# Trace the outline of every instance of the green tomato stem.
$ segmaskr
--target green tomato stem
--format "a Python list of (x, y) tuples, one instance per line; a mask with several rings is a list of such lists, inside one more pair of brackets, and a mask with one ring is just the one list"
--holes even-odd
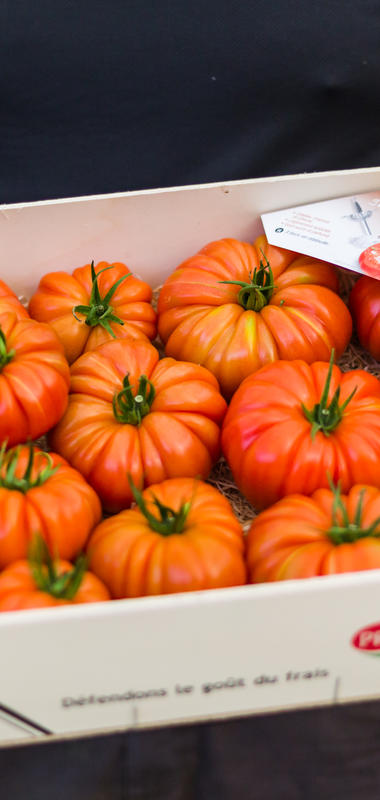
[(111, 327), (109, 322), (114, 322), (121, 325), (125, 325), (123, 321), (113, 313), (113, 309), (110, 302), (119, 285), (128, 277), (130, 277), (131, 273), (126, 274), (116, 281), (103, 298), (101, 297), (98, 284), (98, 278), (101, 273), (113, 268), (114, 264), (100, 270), (96, 273), (94, 265), (94, 261), (92, 261), (91, 266), (92, 288), (90, 298), (89, 305), (77, 305), (71, 310), (74, 316), (79, 322), (83, 321), (76, 314), (80, 314), (85, 316), (85, 324), (91, 327), (101, 325), (113, 338), (117, 338)]
[(39, 590), (47, 593), (58, 599), (73, 600), (82, 582), (87, 566), (87, 561), (85, 555), (80, 555), (72, 569), (58, 575), (55, 563), (52, 558), (46, 543), (40, 534), (36, 534), (29, 548), (28, 558), (29, 564), (35, 583)]
[(259, 268), (255, 268), (254, 272), (250, 276), (250, 282), (238, 281), (231, 280), (219, 281), (220, 283), (236, 285), (241, 287), (237, 295), (237, 302), (246, 310), (260, 311), (264, 306), (268, 304), (275, 288), (273, 273), (268, 260), (261, 250), (263, 259), (260, 262)]
[(123, 386), (122, 390), (114, 395), (113, 400), (113, 410), (115, 418), (118, 422), (125, 424), (140, 425), (143, 417), (149, 413), (155, 396), (155, 389), (151, 381), (144, 375), (140, 375), (137, 391), (134, 397), (132, 387), (129, 380), (129, 374), (127, 374), (123, 381)]
[(338, 426), (343, 416), (344, 411), (358, 389), (355, 387), (347, 399), (339, 406), (340, 392), (340, 387), (337, 388), (333, 396), (329, 405), (327, 404), (331, 381), (335, 354), (335, 350), (332, 349), (327, 376), (320, 401), (311, 409), (307, 409), (303, 403), (301, 405), (304, 415), (311, 424), (311, 437), (313, 441), (318, 431), (321, 431), (327, 437)]
[(9, 351), (7, 349), (7, 344), (5, 334), (0, 327), (0, 371), (12, 360), (15, 354), (15, 350), (13, 349)]
[[(366, 490), (362, 489), (359, 496), (359, 500), (355, 512), (354, 521), (350, 522), (346, 508), (342, 500), (339, 483), (336, 487), (329, 476), (330, 488), (334, 495), (332, 514), (332, 525), (327, 532), (327, 534), (335, 546), (346, 543), (353, 543), (363, 538), (376, 537), (380, 537), (380, 517), (376, 518), (372, 524), (366, 528), (362, 528), (362, 518), (364, 497)], [(341, 515), (343, 524), (338, 521), (338, 511)]]
[(152, 500), (154, 505), (158, 512), (158, 517), (150, 512), (140, 490), (135, 485), (131, 476), (129, 474), (128, 478), (131, 490), (135, 501), (138, 507), (148, 522), (151, 529), (163, 536), (168, 536), (175, 533), (179, 533), (183, 532), (188, 514), (192, 504), (191, 500), (182, 504), (179, 510), (175, 511), (171, 508), (162, 504), (152, 492)]
[(47, 463), (40, 470), (32, 481), (31, 475), (34, 463), (35, 453), (35, 448), (31, 442), (28, 443), (29, 451), (29, 456), (26, 468), (24, 474), (20, 477), (15, 475), (20, 453), (20, 445), (6, 452), (7, 443), (3, 442), (0, 448), (0, 487), (25, 493), (34, 487), (41, 486), (59, 470), (59, 465), (53, 468), (50, 454), (45, 452), (40, 451), (42, 459)]

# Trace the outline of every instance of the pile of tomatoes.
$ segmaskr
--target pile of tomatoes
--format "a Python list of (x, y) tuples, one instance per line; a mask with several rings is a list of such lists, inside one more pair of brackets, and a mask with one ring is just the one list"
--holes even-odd
[[(156, 311), (152, 304), (152, 288), (131, 274), (123, 263), (92, 262), (72, 272), (51, 272), (42, 278), (26, 310), (5, 282), (0, 285), (0, 611), (198, 590), (380, 567), (380, 381), (364, 369), (342, 373), (336, 364), (352, 337), (352, 316), (339, 294), (339, 278), (333, 265), (270, 246), (263, 235), (253, 245), (228, 238), (210, 244), (176, 268), (161, 288)], [(380, 281), (361, 277), (353, 289), (350, 304), (361, 343), (378, 359), (380, 355)], [(206, 480), (222, 453), (241, 492), (258, 511), (246, 536), (227, 499)], [(48, 437), (45, 450), (35, 445), (40, 436)], [(153, 341), (165, 348), (162, 359)]]

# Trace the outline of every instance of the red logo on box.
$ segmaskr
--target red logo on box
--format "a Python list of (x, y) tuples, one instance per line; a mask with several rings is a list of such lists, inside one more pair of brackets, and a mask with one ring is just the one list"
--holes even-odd
[(352, 646), (362, 651), (369, 652), (376, 652), (380, 654), (380, 623), (375, 623), (359, 630), (352, 638), (351, 641)]

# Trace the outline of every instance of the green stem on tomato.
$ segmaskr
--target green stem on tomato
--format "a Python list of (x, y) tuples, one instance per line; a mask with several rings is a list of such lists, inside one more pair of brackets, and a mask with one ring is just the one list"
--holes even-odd
[(123, 380), (123, 389), (113, 396), (113, 410), (115, 418), (118, 422), (125, 424), (140, 425), (142, 418), (148, 414), (151, 408), (155, 395), (155, 389), (152, 382), (144, 375), (140, 376), (136, 395), (133, 395), (132, 387), (129, 380), (129, 374), (127, 374)]
[(73, 600), (82, 582), (87, 566), (87, 561), (85, 555), (80, 555), (72, 569), (60, 574), (57, 572), (56, 565), (52, 558), (46, 543), (40, 534), (36, 534), (29, 548), (28, 557), (29, 566), (35, 583), (39, 590), (47, 593), (58, 599)]
[(311, 409), (307, 409), (302, 402), (301, 406), (305, 416), (311, 424), (311, 437), (313, 441), (317, 432), (321, 431), (326, 437), (338, 426), (343, 416), (344, 411), (356, 392), (357, 388), (356, 386), (347, 399), (339, 406), (340, 392), (340, 387), (337, 388), (328, 406), (328, 398), (331, 382), (335, 351), (336, 350), (332, 349), (327, 376), (320, 401)]
[(219, 281), (220, 283), (236, 285), (241, 287), (237, 295), (237, 302), (246, 310), (260, 311), (264, 306), (268, 304), (275, 288), (273, 273), (268, 260), (261, 249), (263, 259), (260, 262), (259, 268), (255, 268), (253, 274), (250, 275), (250, 282), (230, 280)]
[(34, 464), (35, 452), (35, 448), (31, 442), (28, 443), (29, 451), (28, 461), (24, 473), (20, 476), (16, 475), (17, 466), (20, 453), (20, 445), (6, 452), (7, 442), (3, 442), (0, 448), (0, 487), (25, 493), (31, 489), (42, 485), (59, 470), (59, 465), (55, 467), (52, 466), (52, 459), (49, 453), (38, 451), (46, 465), (32, 479), (32, 472)]
[[(353, 522), (350, 522), (346, 507), (342, 501), (340, 488), (339, 484), (335, 486), (329, 477), (330, 488), (334, 495), (332, 511), (332, 525), (326, 533), (335, 545), (339, 545), (345, 543), (353, 543), (363, 538), (376, 537), (380, 537), (380, 517), (376, 518), (371, 525), (366, 528), (362, 528), (362, 518), (364, 498), (366, 490), (364, 487), (360, 492), (358, 503), (356, 508)], [(340, 511), (343, 525), (339, 522), (338, 515)]]
[(15, 350), (14, 349), (7, 351), (7, 344), (5, 334), (0, 327), (0, 371), (12, 360), (15, 354)]
[(124, 275), (116, 281), (103, 298), (101, 297), (98, 284), (98, 278), (100, 274), (114, 267), (114, 265), (107, 266), (96, 273), (94, 265), (94, 261), (91, 261), (91, 268), (92, 288), (89, 303), (89, 305), (76, 305), (72, 310), (73, 315), (78, 321), (82, 321), (76, 314), (80, 314), (85, 316), (85, 324), (91, 327), (101, 325), (113, 338), (117, 338), (111, 327), (109, 322), (114, 322), (121, 325), (125, 325), (123, 321), (113, 313), (113, 309), (110, 302), (119, 285), (128, 277), (130, 277), (131, 273)]
[(140, 490), (135, 485), (130, 474), (128, 478), (130, 486), (135, 502), (153, 530), (164, 536), (168, 536), (175, 533), (179, 533), (183, 532), (188, 514), (191, 508), (192, 501), (187, 501), (181, 505), (178, 512), (160, 502), (156, 496), (152, 493), (152, 501), (158, 513), (158, 517), (150, 512)]

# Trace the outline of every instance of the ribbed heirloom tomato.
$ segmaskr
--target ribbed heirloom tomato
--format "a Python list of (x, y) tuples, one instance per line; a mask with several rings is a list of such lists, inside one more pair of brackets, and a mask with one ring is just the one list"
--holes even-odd
[(253, 521), (247, 536), (247, 562), (250, 582), (258, 582), (305, 578), (315, 576), (380, 568), (380, 491), (377, 487), (354, 485), (346, 496), (341, 496), (339, 489), (318, 489), (309, 498), (300, 494), (289, 495), (258, 515)]
[(0, 279), (0, 314), (12, 312), (16, 313), (17, 319), (29, 319), (29, 315), (26, 309), (19, 300), (13, 291), (8, 286), (8, 285)]
[(95, 268), (94, 263), (75, 269), (71, 275), (62, 271), (49, 273), (42, 278), (36, 292), (32, 297), (29, 304), (29, 314), (40, 322), (48, 322), (55, 330), (64, 346), (67, 359), (71, 363), (82, 354), (114, 338), (153, 339), (156, 333), (156, 313), (151, 305), (152, 289), (148, 284), (132, 275), (123, 263), (117, 262), (110, 264), (105, 261), (100, 261)]
[(354, 370), (344, 373), (331, 363), (317, 362), (309, 365), (301, 361), (279, 361), (264, 367), (244, 381), (233, 397), (223, 424), (222, 435), (222, 448), (240, 491), (258, 508), (264, 508), (286, 495), (298, 492), (308, 495), (322, 487), (328, 487), (328, 473), (336, 484), (340, 480), (343, 493), (358, 482), (380, 487), (380, 383), (377, 378), (363, 370)]
[(58, 556), (64, 559), (71, 559), (83, 550), (91, 531), (101, 518), (101, 504), (96, 494), (83, 478), (81, 474), (72, 468), (59, 456), (53, 453), (46, 453), (31, 445), (25, 446), (21, 445), (6, 452), (4, 446), (0, 449), (0, 569), (14, 561), (26, 558), (30, 544), (38, 533), (43, 537), (53, 557)]
[(122, 512), (102, 522), (94, 531), (90, 539), (87, 551), (90, 567), (106, 585), (114, 598), (132, 597), (217, 588), (245, 584), (246, 573), (242, 527), (236, 518), (228, 501), (217, 489), (200, 481), (187, 478), (168, 480), (153, 486), (141, 493), (132, 486), (137, 507)]
[(375, 359), (380, 360), (380, 280), (373, 278), (363, 276), (357, 282), (351, 291), (350, 298), (350, 306), (355, 324), (359, 340), (361, 344)]
[(39, 437), (55, 425), (66, 409), (67, 404), (70, 376), (69, 367), (63, 352), (63, 348), (56, 335), (50, 327), (30, 319), (17, 320), (16, 313), (0, 314), (0, 442), (7, 440), (8, 446)]
[(214, 376), (202, 366), (165, 358), (159, 361), (158, 351), (149, 343), (124, 339), (110, 342), (80, 357), (71, 367), (71, 385), (68, 409), (50, 437), (53, 449), (60, 453), (81, 472), (98, 493), (107, 511), (117, 511), (130, 505), (132, 498), (128, 477), (129, 472), (138, 488), (162, 481), (168, 477), (193, 476), (207, 477), (219, 454), (220, 446), (220, 425), (226, 410), (226, 405)]
[(253, 245), (233, 239), (223, 239), (207, 245), (196, 255), (183, 262), (166, 281), (159, 295), (158, 308), (158, 330), (169, 356), (202, 364), (212, 371), (219, 381), (223, 394), (229, 398), (244, 378), (265, 364), (280, 359), (302, 359), (309, 363), (318, 360), (328, 360), (333, 347), (340, 356), (348, 343), (352, 332), (352, 322), (348, 309), (338, 295), (338, 278), (334, 266), (269, 245), (265, 236), (260, 236)]

